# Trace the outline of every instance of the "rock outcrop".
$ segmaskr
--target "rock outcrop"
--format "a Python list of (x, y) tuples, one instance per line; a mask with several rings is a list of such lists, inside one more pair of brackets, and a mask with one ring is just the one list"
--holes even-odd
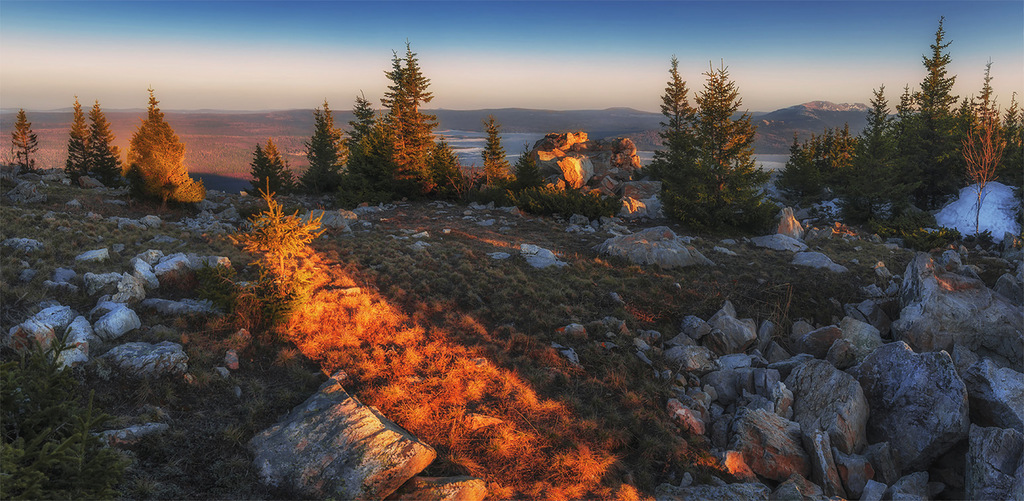
[(659, 226), (645, 229), (630, 235), (624, 235), (610, 238), (593, 249), (600, 253), (624, 258), (634, 263), (643, 265), (652, 264), (667, 268), (683, 267), (697, 265), (715, 265), (683, 239), (679, 237), (669, 228), (664, 226)]
[(621, 195), (622, 183), (631, 180), (634, 172), (640, 169), (641, 165), (636, 148), (632, 141), (626, 138), (589, 141), (586, 132), (549, 134), (535, 143), (530, 155), (534, 157), (541, 172), (551, 183), (574, 189), (584, 188), (599, 189), (606, 195)]

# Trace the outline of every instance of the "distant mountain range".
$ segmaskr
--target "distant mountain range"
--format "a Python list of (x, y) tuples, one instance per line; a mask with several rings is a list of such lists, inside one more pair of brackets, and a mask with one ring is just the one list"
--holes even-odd
[[(254, 146), (272, 136), (295, 170), (302, 170), (306, 165), (304, 141), (313, 133), (312, 110), (252, 111), (200, 110), (184, 111), (165, 111), (165, 117), (186, 145), (187, 160), (193, 171), (246, 178)], [(663, 115), (627, 108), (559, 111), (512, 108), (474, 110), (431, 110), (438, 118), (440, 129), (482, 132), (484, 118), (494, 114), (504, 133), (544, 133), (584, 130), (593, 138), (624, 136), (632, 138), (641, 150), (655, 150), (661, 145), (658, 133)], [(795, 134), (803, 140), (828, 128), (840, 127), (848, 123), (852, 133), (857, 134), (865, 125), (867, 107), (862, 104), (839, 104), (823, 101), (814, 101), (766, 113), (751, 112), (753, 123), (758, 126), (755, 147), (758, 154), (787, 153)], [(71, 119), (71, 109), (29, 112), (28, 117), (39, 139), (38, 164), (49, 167), (62, 167), (64, 162), (68, 129)], [(119, 147), (125, 152), (130, 137), (147, 111), (143, 109), (105, 111)], [(17, 110), (0, 109), (0, 137), (10, 137)], [(344, 126), (354, 117), (349, 111), (335, 112), (335, 122)], [(10, 156), (9, 147), (0, 148), (0, 161)]]

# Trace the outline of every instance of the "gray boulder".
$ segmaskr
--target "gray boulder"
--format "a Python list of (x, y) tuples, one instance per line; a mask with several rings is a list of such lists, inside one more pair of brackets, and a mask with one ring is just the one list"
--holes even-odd
[(164, 341), (157, 344), (138, 342), (125, 343), (115, 347), (100, 357), (109, 360), (118, 367), (137, 377), (172, 375), (184, 374), (187, 370), (188, 355), (184, 353), (181, 344)]
[(839, 326), (841, 333), (842, 339), (849, 341), (852, 347), (856, 363), (860, 363), (865, 357), (883, 344), (879, 330), (872, 325), (850, 317), (844, 317)]
[(849, 271), (846, 267), (835, 263), (825, 254), (818, 252), (797, 252), (794, 256), (791, 264), (795, 265), (829, 270), (838, 273), (845, 273)]
[(593, 249), (600, 253), (624, 258), (634, 263), (643, 265), (652, 264), (667, 268), (685, 267), (696, 265), (703, 265), (714, 266), (713, 262), (708, 259), (678, 236), (670, 228), (663, 226), (644, 229), (639, 232), (629, 235), (616, 236), (608, 239)]
[(141, 321), (135, 312), (122, 303), (103, 302), (93, 310), (93, 315), (98, 311), (105, 311), (99, 319), (94, 323), (93, 328), (96, 335), (105, 341), (117, 339), (126, 333), (141, 327)]
[(28, 238), (8, 238), (3, 241), (3, 246), (11, 248), (18, 252), (28, 253), (40, 250), (45, 246), (42, 242)]
[(112, 296), (111, 300), (115, 302), (130, 304), (136, 303), (146, 298), (146, 282), (142, 279), (133, 274), (123, 273), (120, 279), (117, 283), (117, 292)]
[(5, 345), (19, 352), (23, 352), (31, 349), (37, 345), (45, 348), (49, 347), (57, 335), (63, 334), (64, 330), (70, 325), (77, 315), (70, 307), (57, 305), (45, 308), (23, 322), (9, 330), (4, 340)]
[(722, 355), (744, 352), (748, 348), (757, 340), (756, 324), (753, 319), (737, 319), (735, 310), (730, 302), (726, 301), (722, 308), (706, 322), (712, 329), (702, 340), (703, 344), (717, 354)]
[(755, 246), (780, 251), (798, 252), (807, 250), (808, 246), (804, 242), (785, 235), (776, 234), (774, 235), (763, 236), (751, 238), (751, 241)]
[(178, 274), (187, 273), (191, 268), (189, 257), (183, 253), (177, 253), (161, 257), (158, 263), (154, 265), (154, 273), (158, 279), (171, 274)]
[(254, 463), (262, 481), (273, 486), (288, 486), (305, 497), (352, 499), (381, 499), (389, 495), (432, 462), (436, 455), (434, 449), (419, 440), (372, 408), (364, 405), (345, 391), (341, 384), (342, 375), (335, 375), (321, 386), (319, 391), (291, 411), (280, 422), (256, 435), (249, 444), (255, 455)]
[(1006, 273), (999, 277), (994, 285), (993, 291), (1003, 296), (1011, 303), (1018, 306), (1024, 305), (1024, 285), (1015, 274)]
[(58, 357), (58, 362), (65, 367), (79, 365), (88, 361), (89, 359), (90, 344), (96, 345), (100, 342), (98, 337), (96, 337), (91, 325), (84, 316), (76, 316), (64, 331), (64, 341), (68, 349), (60, 353)]
[(121, 280), (122, 276), (120, 273), (112, 272), (99, 274), (95, 273), (87, 272), (83, 278), (87, 293), (90, 295), (95, 295), (99, 293), (109, 286), (117, 283)]
[(1000, 355), (1019, 367), (1024, 365), (1024, 312), (1001, 295), (993, 293), (981, 280), (950, 271), (936, 263), (928, 254), (921, 253), (908, 264), (900, 291), (901, 315), (892, 325), (895, 338), (904, 341), (917, 351), (952, 351), (954, 342), (975, 351), (986, 351)]
[(999, 368), (989, 360), (985, 359), (971, 366), (961, 374), (969, 396), (971, 421), (980, 425), (1014, 429), (1024, 434), (1024, 374), (1009, 368)]
[(90, 262), (100, 262), (109, 259), (109, 252), (107, 248), (102, 248), (83, 252), (75, 257), (75, 261)]
[(813, 426), (801, 429), (801, 436), (804, 447), (809, 455), (810, 461), (811, 477), (822, 489), (826, 495), (845, 497), (846, 495), (833, 458), (829, 434)]
[(770, 497), (771, 501), (822, 501), (827, 499), (820, 487), (799, 474), (794, 474), (788, 479), (779, 485), (772, 493)]
[(810, 331), (797, 339), (795, 345), (800, 352), (809, 354), (820, 359), (824, 359), (832, 345), (837, 340), (842, 338), (843, 333), (841, 329), (835, 325), (831, 325)]
[(152, 309), (161, 315), (170, 316), (179, 316), (197, 314), (212, 314), (219, 313), (211, 301), (207, 300), (182, 299), (178, 301), (158, 298), (149, 298), (141, 301), (140, 306)]
[(699, 375), (715, 370), (717, 366), (714, 354), (708, 349), (702, 346), (685, 345), (681, 346), (676, 346), (665, 351), (664, 354), (665, 359), (671, 363), (673, 368), (677, 367), (681, 372), (693, 372)]
[(785, 419), (772, 412), (761, 409), (752, 410), (744, 409), (733, 423), (734, 434), (729, 448), (741, 452), (746, 463), (754, 473), (764, 478), (779, 481), (784, 481), (794, 474), (805, 476), (810, 474), (809, 458), (800, 444), (800, 426), (796, 423)]
[(920, 471), (901, 478), (890, 487), (889, 491), (892, 501), (928, 501), (928, 472)]
[(967, 499), (1014, 499), (1013, 489), (1014, 483), (1024, 480), (1016, 477), (1024, 455), (1024, 436), (1019, 431), (1011, 429), (987, 428), (971, 425), (969, 435), (969, 446), (966, 461), (965, 495)]
[(15, 187), (5, 194), (13, 203), (41, 203), (47, 200), (46, 194), (39, 191), (37, 183), (29, 181), (23, 181), (18, 183)]
[(551, 251), (531, 244), (521, 244), (520, 249), (521, 254), (528, 263), (535, 268), (546, 268), (552, 266), (559, 267), (563, 267), (568, 264), (558, 259), (556, 255)]
[(950, 356), (945, 352), (916, 353), (904, 342), (895, 342), (880, 347), (871, 354), (856, 368), (851, 371), (860, 383), (871, 409), (868, 424), (869, 437), (874, 441), (889, 441), (897, 467), (905, 471), (922, 470), (968, 435), (968, 397), (964, 383), (957, 374)]
[(859, 451), (866, 443), (866, 428), (870, 411), (867, 400), (858, 381), (848, 374), (838, 370), (826, 361), (820, 360), (811, 360), (793, 370), (785, 380), (785, 385), (793, 392), (794, 402), (793, 407), (795, 419), (805, 430), (817, 426), (829, 435), (831, 444), (841, 451), (848, 454)]

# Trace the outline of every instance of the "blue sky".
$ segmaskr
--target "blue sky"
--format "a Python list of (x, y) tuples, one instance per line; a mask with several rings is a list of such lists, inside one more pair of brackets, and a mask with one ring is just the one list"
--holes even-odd
[(1024, 93), (1024, 2), (821, 2), (684, 2), (331, 2), (18, 2), (2, 0), (0, 4), (0, 106), (6, 108), (51, 109), (69, 106), (76, 94), (86, 103), (98, 98), (106, 109), (145, 106), (147, 86), (153, 85), (165, 109), (259, 109), (312, 108), (327, 98), (335, 109), (348, 108), (360, 90), (375, 103), (383, 93), (392, 50), (403, 51), (407, 38), (418, 55), (435, 97), (430, 107), (461, 109), (513, 107), (572, 109), (626, 106), (655, 112), (666, 80), (669, 58), (675, 53), (691, 90), (699, 90), (708, 65), (724, 61), (739, 86), (745, 109), (767, 111), (811, 100), (867, 102), (873, 88), (884, 83), (894, 104), (905, 83), (915, 87), (924, 76), (921, 58), (933, 40), (939, 17), (944, 15), (959, 95), (975, 93), (981, 84), (985, 61), (993, 60), (994, 85), (1001, 103), (1008, 104), (1012, 92)]

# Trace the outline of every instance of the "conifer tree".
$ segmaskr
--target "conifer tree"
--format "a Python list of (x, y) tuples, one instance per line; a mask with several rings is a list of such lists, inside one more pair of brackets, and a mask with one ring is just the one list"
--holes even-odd
[(647, 169), (653, 176), (663, 179), (663, 182), (674, 185), (671, 190), (675, 191), (684, 190), (689, 178), (689, 174), (696, 166), (694, 159), (694, 123), (697, 111), (689, 103), (689, 91), (678, 70), (678, 60), (674, 55), (671, 59), (670, 78), (662, 98), (661, 111), (667, 121), (660, 122), (662, 129), (659, 133), (664, 149), (655, 151), (653, 161)]
[(706, 79), (703, 91), (696, 96), (696, 112), (693, 123), (693, 143), (689, 150), (680, 152), (679, 159), (693, 158), (693, 165), (677, 170), (690, 176), (690, 180), (670, 182), (664, 187), (666, 207), (671, 215), (702, 229), (722, 225), (759, 229), (770, 222), (776, 208), (762, 201), (761, 190), (770, 175), (756, 167), (753, 155), (753, 145), (755, 130), (747, 113), (734, 117), (742, 103), (735, 83), (730, 80), (724, 64), (719, 70), (710, 69), (704, 74)]
[(360, 133), (360, 142), (351, 144), (347, 166), (341, 181), (339, 202), (342, 206), (353, 207), (363, 202), (374, 203), (386, 202), (392, 200), (395, 194), (395, 186), (394, 179), (396, 167), (394, 163), (394, 135), (383, 119), (368, 119), (369, 128)]
[(494, 115), (489, 115), (486, 121), (484, 121), (485, 131), (487, 135), (485, 148), (482, 153), (486, 183), (492, 186), (498, 185), (503, 183), (508, 179), (509, 175), (510, 165), (506, 157), (505, 151), (501, 144), (501, 139), (499, 133), (500, 126), (496, 121)]
[(543, 186), (544, 180), (535, 158), (530, 154), (527, 148), (520, 155), (514, 167), (515, 171), (515, 178), (511, 188), (515, 191), (521, 191), (527, 189)]
[(191, 178), (184, 163), (185, 147), (168, 123), (164, 119), (164, 115), (158, 106), (159, 102), (155, 98), (153, 89), (149, 89), (150, 96), (147, 117), (140, 125), (130, 141), (128, 154), (129, 176), (135, 195), (158, 199), (165, 208), (168, 201), (188, 203), (199, 202), (205, 198), (205, 190), (202, 181), (196, 181)]
[(909, 193), (916, 185), (909, 180), (902, 179), (897, 168), (897, 152), (894, 134), (894, 120), (889, 114), (888, 100), (884, 97), (884, 84), (879, 89), (874, 90), (867, 116), (867, 123), (857, 143), (856, 153), (850, 174), (840, 186), (840, 191), (844, 199), (843, 210), (844, 218), (849, 222), (860, 222), (894, 216), (901, 212), (906, 204)]
[(73, 107), (73, 118), (69, 134), (65, 170), (68, 176), (77, 181), (80, 176), (89, 175), (89, 131), (85, 119), (85, 115), (76, 95)]
[(35, 170), (35, 159), (31, 156), (38, 150), (38, 143), (36, 134), (31, 130), (32, 123), (27, 121), (27, 116), (24, 110), (20, 108), (16, 118), (16, 122), (12, 134), (12, 148), (14, 151), (14, 162), (23, 171)]
[(997, 174), (1002, 183), (1024, 190), (1024, 140), (1024, 116), (1020, 109), (1014, 92), (1011, 98), (1011, 102), (1003, 117), (1004, 140), (1006, 144)]
[(342, 168), (345, 164), (348, 150), (342, 137), (342, 131), (334, 126), (333, 115), (325, 98), (322, 110), (318, 108), (314, 110), (314, 133), (306, 143), (309, 166), (301, 178), (301, 183), (307, 192), (315, 194), (327, 193), (336, 191), (340, 185)]
[(122, 172), (122, 166), (119, 148), (114, 145), (115, 137), (97, 99), (90, 111), (89, 116), (91, 123), (89, 131), (89, 149), (88, 154), (90, 175), (98, 179), (109, 187), (120, 183)]
[(942, 204), (948, 196), (956, 192), (962, 163), (959, 141), (955, 133), (956, 122), (951, 108), (959, 98), (951, 93), (956, 77), (948, 75), (947, 67), (952, 60), (947, 50), (952, 42), (945, 42), (944, 18), (940, 18), (934, 41), (930, 46), (932, 54), (923, 56), (923, 64), (928, 72), (914, 96), (919, 116), (913, 139), (917, 144), (917, 151), (912, 160), (915, 173), (919, 176), (920, 183), (914, 194), (915, 201), (924, 208), (935, 208)]
[(450, 145), (443, 138), (436, 142), (430, 157), (430, 173), (437, 197), (455, 200), (463, 197), (469, 188), (469, 181), (463, 173), (459, 160)]
[(395, 175), (399, 190), (404, 194), (413, 195), (425, 193), (431, 191), (428, 162), (433, 145), (433, 130), (437, 125), (436, 116), (422, 113), (419, 108), (432, 100), (433, 96), (428, 90), (430, 82), (423, 74), (415, 53), (411, 49), (411, 45), (407, 42), (407, 51), (403, 60), (394, 52), (391, 71), (384, 72), (391, 82), (382, 100), (383, 107), (389, 110), (386, 121), (392, 132), (394, 163), (396, 167)]
[(369, 102), (362, 93), (357, 98), (353, 108), (354, 120), (349, 122), (351, 129), (349, 136), (350, 149), (355, 148), (363, 139), (371, 133), (375, 122), (376, 114)]
[(251, 183), (252, 189), (248, 191), (252, 194), (257, 194), (261, 190), (279, 194), (286, 194), (294, 188), (294, 179), (286, 161), (282, 159), (281, 155), (272, 139), (268, 138), (265, 149), (257, 143), (250, 166), (250, 173), (253, 179)]

